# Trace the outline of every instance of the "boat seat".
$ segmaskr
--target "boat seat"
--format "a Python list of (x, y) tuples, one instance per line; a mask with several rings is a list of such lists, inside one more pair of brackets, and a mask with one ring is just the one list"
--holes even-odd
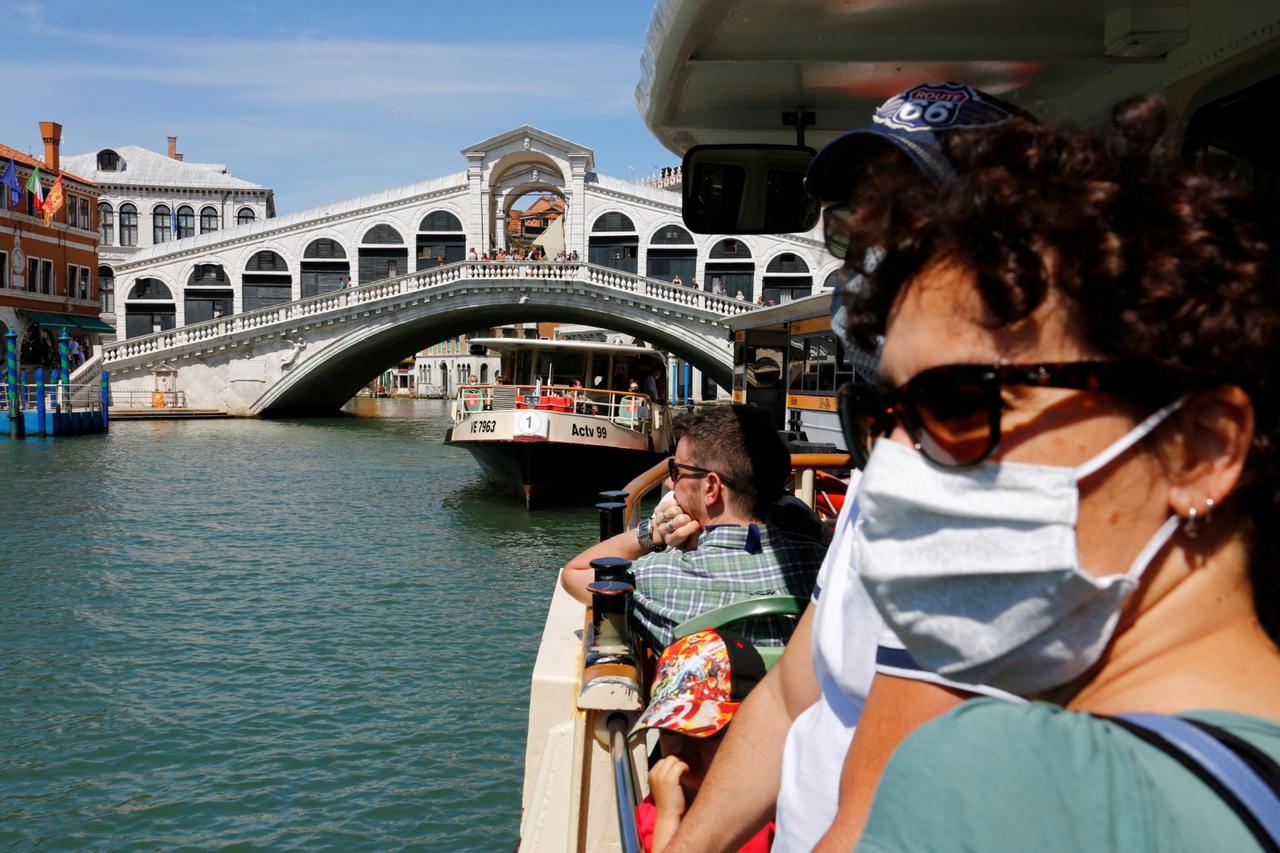
[[(677, 639), (707, 628), (731, 627), (738, 623), (764, 616), (790, 616), (799, 619), (808, 604), (808, 599), (786, 595), (775, 595), (750, 598), (711, 610), (686, 620), (675, 627), (673, 636)], [(767, 668), (772, 668), (785, 650), (784, 646), (757, 646), (756, 650), (761, 656)]]
[(643, 421), (646, 413), (648, 398), (637, 396), (623, 396), (620, 402), (616, 418), (616, 422), (623, 426), (633, 428)]

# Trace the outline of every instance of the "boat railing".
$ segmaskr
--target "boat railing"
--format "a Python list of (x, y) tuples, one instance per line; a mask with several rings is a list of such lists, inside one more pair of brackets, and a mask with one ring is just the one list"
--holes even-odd
[[(820, 470), (848, 470), (851, 466), (849, 454), (844, 453), (824, 454), (803, 453), (791, 455), (792, 467), (796, 474), (795, 495), (811, 509), (815, 508), (816, 496), (816, 472)], [(665, 459), (638, 475), (620, 491), (626, 492), (624, 516), (624, 523), (627, 530), (636, 527), (641, 519), (640, 509), (642, 501), (656, 488), (661, 486), (669, 473)]]
[(179, 391), (122, 391), (113, 389), (111, 399), (112, 407), (131, 408), (186, 408), (185, 392)]
[(551, 385), (472, 385), (459, 386), (455, 422), (478, 412), (530, 409), (599, 417), (626, 428), (646, 433), (661, 426), (665, 410), (662, 404), (653, 402), (643, 393)]

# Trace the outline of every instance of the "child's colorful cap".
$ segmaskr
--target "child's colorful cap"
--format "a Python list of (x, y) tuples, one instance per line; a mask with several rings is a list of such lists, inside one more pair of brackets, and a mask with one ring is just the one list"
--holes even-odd
[(709, 737), (718, 733), (727, 725), (747, 694), (765, 676), (765, 664), (752, 644), (730, 631), (706, 629), (676, 640), (662, 654), (658, 663), (650, 703), (632, 730), (632, 735), (648, 728), (656, 728), (696, 737)]

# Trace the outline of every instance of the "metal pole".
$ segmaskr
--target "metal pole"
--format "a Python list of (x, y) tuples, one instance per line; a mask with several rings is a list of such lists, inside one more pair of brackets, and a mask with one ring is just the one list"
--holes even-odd
[(69, 379), (69, 349), (70, 337), (64, 328), (59, 336), (58, 341), (60, 366), (59, 385), (59, 406), (62, 411), (67, 411), (71, 408), (68, 389)]
[(692, 367), (686, 361), (685, 368), (685, 406), (691, 405), (692, 399)]
[(44, 372), (43, 368), (37, 368), (35, 374), (37, 401), (36, 399), (37, 426), (34, 434), (42, 436), (50, 433), (47, 428), (46, 411), (46, 391), (44, 379)]
[(22, 438), (24, 431), (23, 415), (19, 407), (17, 359), (17, 342), (18, 334), (16, 330), (11, 328), (6, 332), (6, 369), (9, 418), (10, 418), (9, 430), (11, 437)]
[(628, 720), (623, 714), (613, 714), (607, 721), (615, 786), (615, 799), (619, 825), (619, 837), (621, 848), (625, 853), (634, 853), (640, 850), (640, 846), (635, 811), (637, 805), (633, 771), (627, 743)]
[(101, 402), (102, 424), (103, 432), (107, 432), (109, 428), (109, 373), (104, 369), (101, 373)]

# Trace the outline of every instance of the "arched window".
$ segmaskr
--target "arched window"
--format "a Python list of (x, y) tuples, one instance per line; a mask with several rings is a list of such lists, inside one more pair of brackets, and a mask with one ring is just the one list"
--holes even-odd
[(319, 238), (309, 243), (304, 252), (304, 259), (346, 259), (345, 250), (337, 241), (327, 238)]
[(694, 245), (694, 240), (690, 233), (680, 225), (671, 224), (662, 227), (653, 234), (650, 241), (650, 245)]
[(402, 245), (404, 241), (398, 231), (389, 225), (385, 224), (379, 224), (368, 230), (364, 235), (362, 239), (362, 243), (367, 244), (381, 244)]
[(130, 203), (123, 203), (119, 209), (120, 246), (136, 246), (138, 239), (138, 216), (136, 207)]
[(741, 241), (733, 238), (728, 238), (720, 241), (713, 246), (709, 254), (709, 259), (749, 259), (751, 256), (749, 248)]
[[(447, 211), (435, 211), (425, 216), (420, 222), (418, 230), (425, 232), (459, 232), (464, 230), (462, 224), (457, 216)], [(364, 242), (372, 242), (367, 240)]]
[(766, 268), (766, 274), (785, 273), (809, 273), (808, 264), (799, 256), (793, 253), (784, 252), (771, 259)]
[(153, 210), (153, 243), (158, 244), (169, 241), (171, 234), (171, 212), (169, 207), (165, 205), (157, 205)]
[(489, 365), (486, 363), (482, 363), (480, 367), (479, 380), (481, 384), (488, 384), (488, 377)]
[(828, 274), (824, 280), (823, 285), (823, 289), (834, 289), (840, 287), (844, 282), (846, 274), (842, 267), (837, 267)]
[(194, 268), (187, 282), (188, 286), (223, 287), (229, 287), (230, 283), (222, 265), (213, 263), (198, 263)]
[(250, 224), (256, 221), (256, 216), (252, 208), (244, 207), (237, 212), (236, 223), (238, 225)]
[(131, 289), (128, 296), (128, 301), (141, 300), (171, 301), (173, 297), (168, 287), (158, 279), (150, 278), (142, 278), (137, 281)]
[(213, 207), (207, 206), (201, 209), (200, 218), (200, 234), (216, 232), (219, 230), (219, 216), (218, 211)]
[(112, 246), (114, 242), (115, 227), (114, 212), (111, 204), (107, 202), (99, 202), (98, 206), (100, 223), (99, 236), (100, 245), (105, 246)]
[(632, 232), (636, 230), (633, 221), (627, 216), (620, 212), (612, 211), (601, 215), (595, 221), (591, 229), (593, 233), (604, 232)]
[(103, 265), (98, 267), (98, 273), (101, 301), (101, 311), (106, 314), (113, 314), (115, 310), (114, 301), (114, 272), (110, 266)]
[(262, 250), (253, 255), (246, 266), (246, 271), (259, 272), (288, 272), (288, 267), (284, 259), (276, 252), (269, 250)]
[(178, 208), (176, 216), (176, 237), (179, 239), (195, 236), (195, 222), (193, 209), (189, 206), (184, 205)]
[(114, 172), (120, 170), (120, 161), (118, 153), (109, 149), (104, 149), (97, 154), (97, 168), (101, 171), (110, 171)]

